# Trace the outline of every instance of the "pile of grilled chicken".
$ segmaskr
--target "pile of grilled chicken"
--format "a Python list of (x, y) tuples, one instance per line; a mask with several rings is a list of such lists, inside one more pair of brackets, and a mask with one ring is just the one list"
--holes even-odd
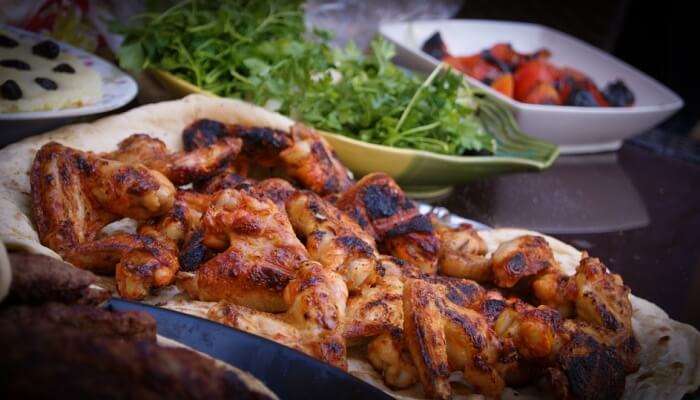
[[(460, 371), (472, 392), (497, 398), (506, 387), (537, 383), (561, 398), (618, 398), (623, 394), (626, 375), (638, 369), (639, 346), (633, 334), (629, 289), (597, 259), (585, 255), (573, 276), (565, 275), (544, 238), (526, 235), (504, 243), (488, 258), (485, 243), (471, 226), (449, 227), (419, 211), (390, 177), (380, 173), (370, 174), (355, 182), (324, 139), (311, 129), (297, 124), (288, 132), (266, 128), (231, 125), (199, 119), (183, 131), (184, 151), (170, 153), (162, 141), (139, 133), (122, 141), (114, 152), (97, 154), (50, 143), (39, 149), (30, 172), (34, 219), (41, 241), (75, 266), (102, 274), (115, 274), (119, 296), (141, 300), (159, 288), (175, 284), (192, 299), (211, 302), (210, 319), (280, 342), (340, 368), (347, 368), (347, 347), (366, 346), (367, 357), (390, 388), (408, 388), (420, 382), (427, 398), (449, 398), (453, 394), (449, 376)], [(139, 222), (136, 233), (103, 233), (104, 226), (126, 217)]]

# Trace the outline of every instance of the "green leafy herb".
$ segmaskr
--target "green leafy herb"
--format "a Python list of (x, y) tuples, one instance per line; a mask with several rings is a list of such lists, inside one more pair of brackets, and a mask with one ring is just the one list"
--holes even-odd
[(221, 1), (190, 0), (181, 2), (163, 12), (151, 12), (139, 16), (127, 26), (119, 26), (115, 29), (125, 35), (125, 41), (119, 54), (120, 64), (129, 69), (161, 68), (220, 96), (241, 98), (268, 107), (320, 129), (338, 133), (372, 143), (457, 155), (479, 152), (495, 152), (496, 142), (484, 127), (478, 112), (481, 97), (474, 94), (462, 76), (440, 66), (427, 77), (407, 72), (390, 62), (396, 51), (392, 45), (381, 39), (373, 40), (369, 54), (364, 55), (352, 44), (341, 50), (329, 46), (330, 33), (317, 30), (307, 32), (301, 2), (225, 0)]

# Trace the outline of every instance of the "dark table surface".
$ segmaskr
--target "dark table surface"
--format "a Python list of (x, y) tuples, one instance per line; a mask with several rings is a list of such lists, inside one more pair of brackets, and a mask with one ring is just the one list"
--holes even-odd
[(658, 304), (673, 318), (700, 328), (700, 165), (657, 153), (636, 144), (627, 143), (616, 153), (560, 157), (551, 169), (540, 173), (521, 173), (476, 181), (458, 188), (446, 199), (438, 203), (459, 215), (496, 227), (517, 226), (548, 233), (601, 259), (612, 270), (622, 275), (634, 294)]

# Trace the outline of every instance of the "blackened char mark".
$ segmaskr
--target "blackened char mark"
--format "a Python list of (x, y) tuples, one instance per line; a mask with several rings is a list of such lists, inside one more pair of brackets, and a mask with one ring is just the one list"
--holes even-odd
[(208, 250), (202, 241), (203, 239), (203, 232), (199, 230), (193, 232), (186, 240), (180, 252), (179, 256), (180, 270), (187, 272), (195, 272), (199, 267), (207, 258)]
[(388, 187), (380, 185), (370, 185), (365, 188), (362, 199), (367, 211), (369, 217), (373, 220), (393, 216), (397, 211), (400, 200), (398, 194), (394, 192)]
[(614, 350), (603, 345), (586, 335), (576, 335), (558, 357), (564, 372), (567, 378), (570, 392), (573, 398), (588, 399), (597, 399), (604, 400), (621, 398), (625, 387), (625, 371), (619, 356)]
[(228, 129), (223, 123), (208, 119), (201, 119), (194, 122), (184, 129), (183, 134), (182, 132), (184, 145), (186, 151), (191, 151), (196, 149), (213, 145), (215, 142), (228, 134)]
[(433, 233), (433, 227), (429, 217), (422, 215), (417, 215), (412, 218), (397, 225), (390, 230), (386, 233), (385, 237), (389, 238), (403, 235), (411, 233)]
[(242, 152), (249, 157), (262, 157), (268, 159), (276, 158), (281, 151), (291, 146), (292, 142), (289, 133), (283, 131), (262, 127), (250, 127), (236, 126), (233, 130), (233, 135), (242, 139), (244, 143)]

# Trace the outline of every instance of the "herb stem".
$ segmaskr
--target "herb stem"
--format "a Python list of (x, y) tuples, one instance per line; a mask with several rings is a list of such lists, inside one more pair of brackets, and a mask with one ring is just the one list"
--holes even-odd
[(431, 84), (436, 77), (438, 73), (443, 69), (444, 63), (440, 62), (436, 67), (426, 79), (419, 87), (414, 94), (407, 106), (404, 110), (395, 128), (396, 131), (399, 131), (406, 119), (422, 91)]

